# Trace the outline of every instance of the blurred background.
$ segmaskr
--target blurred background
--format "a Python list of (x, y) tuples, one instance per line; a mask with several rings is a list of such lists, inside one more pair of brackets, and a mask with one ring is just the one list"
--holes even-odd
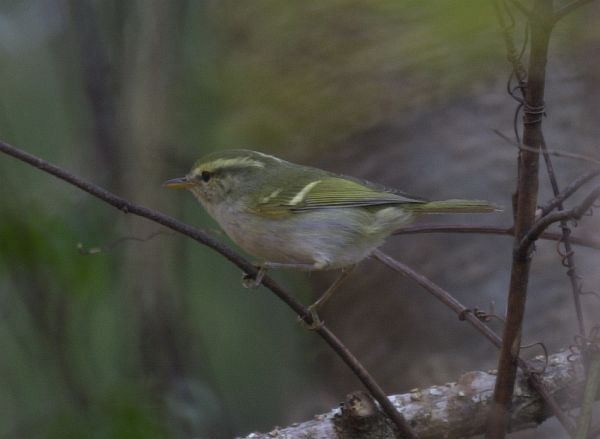
[[(169, 192), (160, 186), (165, 179), (184, 175), (199, 156), (223, 148), (248, 148), (386, 184), (429, 199), (460, 198), (487, 199), (508, 207), (503, 214), (428, 218), (428, 222), (510, 225), (510, 202), (515, 183), (516, 149), (492, 131), (497, 130), (511, 136), (515, 104), (504, 91), (509, 71), (504, 44), (491, 2), (472, 0), (362, 2), (349, 0), (294, 1), (106, 0), (3, 0), (0, 4), (0, 138), (63, 167), (137, 203), (162, 211), (228, 240), (189, 194)], [(308, 419), (337, 405), (347, 393), (362, 386), (318, 337), (297, 325), (295, 316), (266, 289), (243, 290), (240, 271), (212, 251), (149, 222), (121, 213), (54, 178), (0, 155), (0, 438), (227, 438)], [(457, 379), (462, 372), (496, 367), (496, 349), (419, 288), (373, 261), (365, 261), (321, 315), (390, 394)], [(600, 5), (597, 1), (564, 19), (554, 32), (548, 71), (546, 137), (549, 147), (598, 156)], [(512, 242), (508, 237), (467, 235), (406, 235), (391, 238), (384, 250), (439, 282), (468, 306), (504, 312)], [(537, 245), (526, 320), (525, 342), (544, 341), (550, 352), (573, 342), (576, 326), (569, 285), (553, 242)], [(273, 274), (307, 304), (332, 281), (334, 274), (277, 273)], [(599, 284), (598, 253), (577, 247), (577, 262), (587, 290)], [(555, 160), (561, 186), (590, 168), (587, 163)], [(597, 218), (585, 218), (575, 235), (597, 237)], [(562, 437), (550, 420), (527, 437)], [(585, 298), (588, 321), (597, 321), (598, 302)], [(546, 175), (541, 172), (542, 198), (551, 196)], [(514, 36), (518, 46), (524, 34), (518, 20)]]

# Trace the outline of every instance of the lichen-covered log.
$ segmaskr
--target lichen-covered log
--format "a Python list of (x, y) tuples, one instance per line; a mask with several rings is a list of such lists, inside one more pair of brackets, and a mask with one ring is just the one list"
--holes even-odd
[[(492, 398), (495, 380), (495, 371), (473, 371), (464, 374), (455, 382), (413, 391), (389, 397), (421, 438), (463, 438), (483, 433)], [(395, 438), (394, 431), (373, 401), (363, 392), (357, 392), (349, 395), (341, 406), (327, 413), (315, 416), (313, 420), (273, 430), (267, 433), (251, 433), (244, 439), (376, 439)], [(581, 399), (572, 395), (581, 395), (581, 387), (584, 381), (583, 371), (579, 357), (566, 350), (549, 356), (546, 366), (545, 357), (537, 357), (530, 363), (542, 373), (542, 380), (549, 391), (564, 408), (572, 408)], [(529, 385), (525, 376), (520, 371), (514, 395), (511, 417), (511, 431), (535, 427), (552, 415), (545, 408), (541, 399)]]

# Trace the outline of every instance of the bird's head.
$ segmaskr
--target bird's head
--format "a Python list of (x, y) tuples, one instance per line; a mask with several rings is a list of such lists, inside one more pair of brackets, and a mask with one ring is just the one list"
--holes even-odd
[(210, 154), (197, 161), (186, 176), (169, 180), (163, 184), (166, 188), (181, 189), (188, 189), (207, 207), (213, 206), (227, 200), (236, 201), (248, 194), (255, 192), (268, 177), (270, 173), (284, 162), (276, 157), (249, 150), (228, 150)]

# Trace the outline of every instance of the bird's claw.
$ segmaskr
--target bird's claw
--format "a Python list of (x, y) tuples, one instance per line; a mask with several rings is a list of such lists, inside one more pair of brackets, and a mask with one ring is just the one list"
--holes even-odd
[(311, 319), (311, 323), (307, 323), (305, 319), (301, 317), (298, 317), (298, 321), (303, 327), (305, 329), (312, 331), (320, 329), (324, 324), (324, 323), (320, 318), (317, 313), (317, 307), (313, 304), (307, 308), (307, 312)]
[(250, 289), (254, 289), (260, 286), (265, 275), (266, 270), (262, 267), (258, 267), (258, 271), (255, 275), (251, 275), (245, 272), (242, 279), (242, 285), (246, 288)]

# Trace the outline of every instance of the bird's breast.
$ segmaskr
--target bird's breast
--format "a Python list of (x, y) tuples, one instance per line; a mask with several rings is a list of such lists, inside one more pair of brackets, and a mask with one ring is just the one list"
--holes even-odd
[[(322, 268), (338, 268), (354, 264), (367, 257), (380, 245), (393, 229), (394, 218), (391, 210), (383, 213), (359, 208), (330, 209), (319, 209), (298, 213), (280, 218), (263, 217), (250, 212), (224, 207), (209, 210), (209, 212), (234, 242), (247, 252), (265, 262), (272, 262), (292, 264), (309, 264)], [(405, 221), (398, 217), (396, 221)]]

